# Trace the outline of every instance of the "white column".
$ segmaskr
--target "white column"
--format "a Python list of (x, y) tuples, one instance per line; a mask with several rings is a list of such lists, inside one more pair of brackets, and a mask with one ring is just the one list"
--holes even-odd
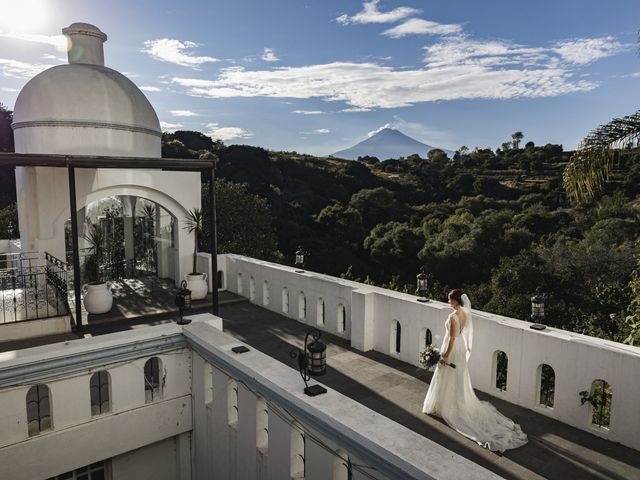
[(352, 291), (351, 306), (351, 345), (355, 348), (362, 351), (368, 351), (373, 349), (375, 336), (374, 307), (374, 303), (375, 293), (360, 289)]
[(269, 416), (269, 432), (268, 455), (268, 463), (267, 467), (268, 475), (268, 480), (282, 480), (291, 478), (291, 426), (277, 415), (272, 413)]
[(192, 387), (193, 423), (193, 436), (194, 444), (193, 448), (194, 480), (202, 480), (208, 478), (212, 469), (209, 452), (209, 443), (210, 439), (207, 435), (207, 412), (205, 398), (205, 388), (206, 362), (197, 354), (193, 352), (192, 373)]
[(305, 450), (305, 480), (329, 480), (333, 479), (334, 473), (334, 465), (335, 455), (328, 451), (313, 440), (307, 436)]
[(237, 451), (236, 455), (237, 463), (237, 479), (255, 479), (257, 474), (256, 469), (257, 444), (256, 431), (256, 412), (257, 396), (242, 384), (238, 384), (238, 422)]
[(122, 210), (124, 230), (125, 253), (125, 257), (128, 261), (134, 258), (134, 225), (135, 209), (137, 198), (133, 196), (127, 195), (125, 196), (120, 196), (122, 204)]
[(181, 434), (176, 437), (176, 478), (179, 480), (192, 480), (192, 475), (191, 460), (192, 456), (191, 447), (191, 433), (187, 432)]
[(212, 377), (213, 375), (213, 419), (212, 417), (213, 435), (209, 438), (211, 447), (210, 454), (212, 457), (213, 465), (212, 474), (208, 478), (227, 480), (229, 479), (229, 439), (228, 430), (229, 430), (227, 413), (228, 411), (228, 397), (227, 388), (229, 377), (224, 373), (216, 368), (213, 368)]

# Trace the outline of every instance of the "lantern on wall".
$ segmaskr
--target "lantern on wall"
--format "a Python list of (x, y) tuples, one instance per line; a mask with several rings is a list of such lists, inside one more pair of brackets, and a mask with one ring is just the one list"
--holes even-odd
[[(325, 393), (327, 390), (318, 384), (309, 386), (308, 383), (312, 376), (323, 376), (326, 372), (326, 344), (320, 340), (321, 332), (316, 329), (309, 329), (305, 337), (304, 351), (298, 348), (291, 349), (290, 354), (291, 358), (297, 358), (300, 374), (305, 384), (304, 393), (310, 396), (314, 396)], [(311, 342), (308, 341), (311, 336)]]
[(305, 260), (305, 256), (306, 254), (302, 247), (303, 246), (298, 246), (298, 248), (295, 254), (295, 261), (294, 265), (298, 268), (297, 272), (301, 274), (304, 270), (303, 271)]
[(545, 305), (546, 295), (540, 293), (540, 289), (538, 288), (535, 295), (531, 296), (531, 318), (535, 323), (529, 327), (531, 328), (541, 330), (547, 327), (541, 322), (543, 322), (545, 318)]
[(427, 292), (428, 288), (428, 277), (424, 270), (424, 266), (420, 268), (420, 273), (416, 277), (416, 295), (418, 295), (418, 301), (423, 302), (430, 302), (426, 297)]

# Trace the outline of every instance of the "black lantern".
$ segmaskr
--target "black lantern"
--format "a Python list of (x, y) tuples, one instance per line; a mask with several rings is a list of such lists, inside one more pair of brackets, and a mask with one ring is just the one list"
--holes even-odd
[(295, 254), (295, 262), (294, 266), (298, 268), (297, 273), (303, 273), (304, 271), (305, 256), (306, 254), (303, 249), (302, 246), (298, 246), (298, 249)]
[(425, 303), (430, 301), (426, 298), (426, 294), (428, 289), (428, 277), (424, 270), (424, 267), (421, 267), (420, 272), (416, 278), (416, 295), (420, 296), (417, 301)]
[(539, 287), (536, 291), (536, 294), (531, 297), (531, 310), (532, 308), (531, 318), (535, 323), (532, 325), (529, 327), (537, 330), (541, 330), (547, 327), (542, 323), (545, 318), (545, 305), (546, 295), (540, 293)]
[[(300, 374), (305, 384), (304, 392), (311, 397), (328, 392), (325, 388), (319, 385), (308, 386), (308, 382), (312, 376), (323, 376), (326, 372), (326, 345), (320, 340), (321, 332), (316, 329), (310, 329), (305, 336), (305, 340), (304, 351), (297, 348), (292, 349), (290, 353), (291, 358), (297, 358)], [(311, 335), (312, 341), (308, 342)]]
[(175, 300), (175, 304), (178, 308), (179, 312), (179, 319), (177, 323), (180, 325), (184, 325), (189, 324), (191, 320), (183, 318), (184, 311), (191, 309), (191, 290), (187, 289), (187, 283), (184, 279), (181, 283), (181, 288), (176, 295)]

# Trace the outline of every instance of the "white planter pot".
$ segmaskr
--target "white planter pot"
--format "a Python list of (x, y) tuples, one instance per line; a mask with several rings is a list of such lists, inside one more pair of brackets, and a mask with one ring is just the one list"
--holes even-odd
[(84, 294), (83, 303), (85, 308), (89, 314), (102, 314), (110, 311), (113, 303), (113, 297), (108, 282), (92, 283), (84, 285), (83, 290)]
[(208, 291), (207, 273), (201, 273), (203, 274), (197, 273), (199, 274), (186, 274), (184, 277), (187, 283), (187, 287), (191, 292), (191, 300), (198, 300), (206, 298)]

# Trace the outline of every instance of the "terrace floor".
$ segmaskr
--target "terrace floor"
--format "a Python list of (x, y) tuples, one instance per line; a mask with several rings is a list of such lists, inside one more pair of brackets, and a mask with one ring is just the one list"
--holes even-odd
[[(441, 419), (422, 414), (421, 407), (432, 374), (377, 352), (364, 353), (350, 347), (349, 342), (341, 338), (323, 333), (323, 339), (327, 345), (328, 374), (320, 379), (322, 383), (428, 438), (507, 479), (612, 479), (617, 480), (640, 479), (640, 456), (638, 451), (600, 438), (537, 413), (479, 392), (479, 399), (491, 401), (500, 411), (520, 424), (529, 437), (529, 443), (523, 447), (500, 454), (490, 452), (451, 429)], [(248, 301), (227, 292), (221, 292), (220, 315), (223, 319), (224, 330), (257, 349), (294, 368), (294, 361), (288, 355), (292, 347), (302, 347), (308, 326), (252, 304)], [(143, 316), (136, 318), (115, 318), (97, 323), (90, 322), (86, 333), (98, 335), (176, 320), (176, 312), (151, 315), (144, 314), (146, 307), (144, 301), (139, 308)], [(69, 338), (55, 337), (48, 339), (34, 339), (0, 344), (0, 351), (51, 343)], [(199, 305), (194, 305), (194, 312), (210, 310), (210, 302), (204, 301)]]

